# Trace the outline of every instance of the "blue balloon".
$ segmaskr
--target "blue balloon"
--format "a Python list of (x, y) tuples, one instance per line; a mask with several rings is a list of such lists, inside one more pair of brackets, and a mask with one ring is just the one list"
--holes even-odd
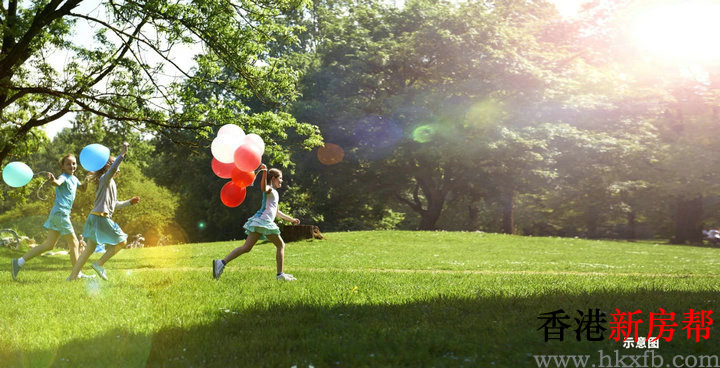
[(12, 162), (5, 166), (2, 173), (3, 180), (11, 187), (21, 187), (29, 183), (33, 175), (33, 170), (24, 163), (15, 161), (17, 162)]
[(96, 171), (100, 169), (105, 166), (110, 156), (110, 150), (106, 147), (100, 144), (90, 144), (82, 149), (80, 156), (80, 162), (83, 167), (88, 171)]

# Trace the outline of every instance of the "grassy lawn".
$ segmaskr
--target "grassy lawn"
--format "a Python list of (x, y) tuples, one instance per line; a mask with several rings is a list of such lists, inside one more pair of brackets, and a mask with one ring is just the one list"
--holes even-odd
[[(610, 312), (643, 310), (640, 336), (647, 336), (649, 312), (675, 312), (678, 326), (670, 343), (662, 339), (656, 352), (668, 361), (676, 354), (720, 354), (720, 331), (711, 328), (709, 340), (688, 340), (682, 321), (689, 310), (720, 310), (720, 249), (714, 248), (556, 238), (540, 238), (474, 233), (377, 231), (371, 232), (329, 233), (326, 240), (289, 243), (286, 252), (286, 272), (296, 275), (298, 282), (284, 283), (275, 281), (274, 245), (265, 242), (229, 265), (219, 282), (211, 279), (211, 259), (223, 257), (240, 242), (197, 244), (123, 251), (105, 265), (111, 280), (64, 281), (70, 271), (68, 256), (39, 257), (26, 264), (15, 283), (10, 276), (10, 260), (23, 252), (0, 248), (0, 261), (5, 273), (0, 279), (0, 367), (97, 366), (269, 366), (274, 367), (393, 366), (533, 367), (535, 354), (615, 354), (643, 354), (643, 349), (624, 349), (621, 342), (610, 340), (610, 324), (602, 341), (575, 341), (577, 310), (601, 309), (611, 322)], [(545, 341), (539, 314), (563, 308), (571, 318), (563, 341)]]

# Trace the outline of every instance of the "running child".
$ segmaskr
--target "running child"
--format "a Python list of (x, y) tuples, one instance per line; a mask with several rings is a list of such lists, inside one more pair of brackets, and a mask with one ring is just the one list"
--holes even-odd
[(277, 272), (276, 279), (286, 281), (293, 281), (297, 279), (289, 274), (283, 273), (284, 255), (285, 244), (280, 235), (280, 230), (274, 221), (277, 214), (282, 219), (299, 225), (300, 220), (289, 216), (278, 210), (279, 198), (277, 189), (281, 187), (283, 180), (281, 171), (273, 168), (268, 171), (266, 166), (262, 163), (261, 168), (262, 174), (261, 188), (263, 192), (262, 203), (261, 207), (243, 226), (247, 235), (244, 245), (236, 248), (232, 251), (222, 260), (213, 260), (213, 277), (218, 280), (225, 267), (228, 263), (242, 254), (249, 252), (260, 238), (267, 237), (276, 247), (276, 260)]
[(49, 231), (46, 240), (41, 244), (31, 249), (20, 258), (12, 260), (11, 269), (13, 280), (16, 280), (21, 267), (33, 258), (54, 248), (58, 240), (62, 238), (68, 245), (71, 264), (75, 265), (78, 258), (78, 252), (79, 242), (70, 219), (70, 215), (77, 190), (85, 191), (87, 187), (88, 177), (82, 183), (73, 175), (77, 168), (77, 162), (75, 156), (71, 154), (66, 154), (60, 159), (61, 175), (57, 178), (51, 173), (47, 173), (47, 178), (55, 187), (55, 200), (47, 220), (43, 226)]
[(118, 202), (117, 197), (117, 187), (113, 178), (120, 172), (119, 167), (126, 154), (129, 144), (125, 141), (122, 153), (116, 158), (111, 157), (103, 168), (92, 173), (92, 180), (97, 181), (96, 197), (93, 209), (90, 213), (84, 225), (83, 236), (87, 244), (74, 266), (68, 281), (76, 279), (82, 268), (96, 248), (99, 243), (106, 245), (106, 251), (98, 261), (93, 263), (92, 267), (103, 280), (108, 280), (103, 264), (127, 245), (127, 237), (118, 224), (111, 219), (116, 208), (123, 208), (139, 202), (140, 198), (136, 196), (129, 200)]

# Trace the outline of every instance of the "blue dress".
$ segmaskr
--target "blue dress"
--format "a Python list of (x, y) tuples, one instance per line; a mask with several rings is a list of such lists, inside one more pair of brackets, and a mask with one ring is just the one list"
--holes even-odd
[(96, 194), (95, 206), (91, 212), (104, 213), (106, 216), (99, 216), (91, 213), (86, 220), (83, 231), (83, 236), (87, 239), (92, 239), (98, 244), (116, 245), (126, 240), (127, 236), (122, 230), (118, 224), (111, 219), (115, 209), (130, 206), (130, 200), (119, 202), (116, 197), (117, 195), (117, 189), (116, 184), (113, 178), (125, 156), (118, 156), (107, 172), (100, 177)]
[(81, 183), (74, 175), (70, 175), (63, 173), (57, 179), (62, 183), (55, 188), (55, 200), (48, 219), (44, 225), (45, 229), (57, 231), (62, 235), (75, 234), (70, 218), (70, 214), (77, 190)]
[(261, 239), (266, 239), (265, 235), (280, 235), (280, 229), (274, 221), (278, 209), (279, 197), (278, 192), (273, 188), (270, 193), (263, 192), (262, 203), (261, 208), (245, 223), (243, 227), (248, 235), (252, 232), (254, 232), (262, 234)]

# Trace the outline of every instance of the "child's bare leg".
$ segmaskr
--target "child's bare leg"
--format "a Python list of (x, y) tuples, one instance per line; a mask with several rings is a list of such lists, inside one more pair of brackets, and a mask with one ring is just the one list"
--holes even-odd
[(279, 235), (267, 235), (268, 239), (271, 240), (276, 247), (276, 258), (277, 274), (283, 273), (284, 265), (284, 255), (285, 243)]
[(103, 255), (97, 262), (98, 265), (103, 266), (105, 262), (106, 262), (121, 250), (124, 249), (127, 244), (127, 240), (122, 242), (117, 244), (113, 246), (107, 247), (106, 245), (106, 251)]
[(26, 261), (28, 261), (44, 252), (48, 251), (54, 248), (55, 245), (60, 237), (60, 233), (55, 230), (49, 230), (48, 235), (45, 241), (41, 244), (29, 250), (22, 258)]
[(74, 280), (78, 275), (80, 271), (89, 258), (96, 248), (97, 244), (93, 239), (88, 239), (86, 246), (82, 253), (79, 256), (77, 260), (69, 277), (69, 279)]
[(260, 238), (262, 234), (254, 232), (251, 232), (246, 239), (243, 246), (236, 248), (227, 255), (222, 261), (226, 264), (233, 260), (242, 254), (249, 252)]
[(74, 233), (70, 233), (63, 236), (62, 237), (66, 242), (68, 244), (70, 260), (73, 267), (75, 265), (79, 256), (78, 250), (79, 246), (79, 242), (77, 238)]

